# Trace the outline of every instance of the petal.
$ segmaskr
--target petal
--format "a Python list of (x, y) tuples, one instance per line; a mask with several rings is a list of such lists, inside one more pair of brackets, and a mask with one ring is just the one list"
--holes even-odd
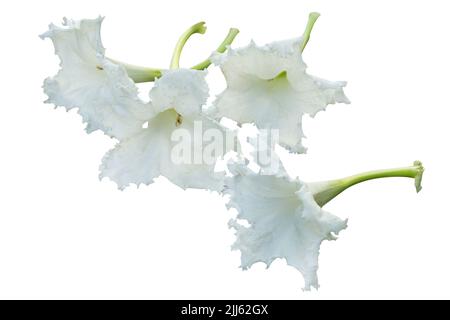
[(301, 152), (305, 150), (301, 144), (301, 140), (303, 136), (302, 125), (302, 111), (298, 109), (299, 98), (305, 98), (292, 90), (286, 79), (279, 79), (268, 82), (269, 81), (254, 78), (251, 85), (245, 90), (233, 90), (228, 88), (225, 92), (221, 94), (215, 102), (216, 111), (215, 115), (217, 118), (226, 117), (234, 120), (240, 123), (255, 123), (259, 129), (272, 130), (278, 130), (279, 134), (279, 143), (285, 147), (295, 152)]
[(77, 68), (77, 65), (82, 64), (95, 65), (97, 62), (97, 55), (104, 57), (105, 50), (102, 44), (101, 37), (101, 25), (104, 18), (99, 16), (97, 19), (93, 19), (73, 20), (65, 18), (63, 20), (63, 26), (61, 27), (51, 24), (48, 31), (39, 36), (43, 39), (48, 38), (52, 40), (55, 48), (55, 52), (60, 58), (62, 67), (73, 68)]
[[(241, 169), (241, 174), (226, 180), (227, 193), (231, 195), (229, 205), (239, 211), (238, 218), (230, 221), (230, 225), (236, 232), (237, 239), (233, 247), (241, 251), (241, 266), (245, 270), (257, 262), (264, 262), (268, 267), (276, 258), (284, 258), (288, 264), (298, 269), (305, 278), (305, 289), (308, 290), (312, 287), (318, 287), (317, 274), (319, 249), (322, 241), (334, 239), (334, 235), (346, 227), (346, 222), (335, 216), (321, 209), (315, 202), (306, 185), (297, 179), (293, 180), (286, 176), (258, 175), (247, 170)], [(250, 223), (249, 227), (241, 225), (237, 219), (244, 219)]]
[[(212, 163), (205, 163), (202, 158), (204, 149), (208, 143), (198, 136), (198, 125), (202, 126), (202, 131), (208, 129), (215, 129), (223, 133), (224, 129), (216, 122), (200, 115), (194, 118), (183, 117), (181, 124), (177, 123), (178, 115), (174, 109), (169, 109), (159, 114), (148, 122), (148, 127), (139, 134), (118, 144), (116, 148), (110, 151), (105, 157), (102, 164), (100, 178), (107, 177), (116, 182), (121, 190), (132, 183), (139, 185), (152, 183), (153, 179), (161, 175), (166, 177), (175, 184), (183, 188), (199, 188), (219, 191), (223, 189), (223, 183), (224, 173), (214, 172), (215, 162), (221, 155), (216, 155)], [(186, 162), (175, 161), (173, 153), (175, 146), (180, 143), (174, 140), (172, 135), (176, 132), (186, 133), (191, 139), (196, 139), (192, 148), (191, 140), (187, 142), (190, 156)], [(200, 157), (200, 161), (194, 160)]]
[(258, 165), (259, 169), (259, 173), (265, 175), (270, 175), (283, 176), (287, 174), (282, 162), (276, 150), (276, 144), (278, 141), (278, 137), (275, 132), (269, 132), (265, 130), (260, 130), (259, 134), (255, 137), (249, 137), (248, 140), (252, 149), (250, 155), (254, 162)]
[(241, 88), (248, 85), (247, 81), (249, 77), (264, 80), (269, 80), (274, 78), (279, 74), (289, 68), (296, 68), (303, 72), (307, 67), (302, 61), (300, 50), (293, 50), (300, 47), (300, 38), (295, 39), (274, 42), (261, 47), (256, 45), (253, 41), (246, 47), (235, 49), (229, 48), (224, 54), (214, 53), (211, 59), (215, 64), (220, 66), (227, 81), (228, 88)]
[(56, 52), (61, 61), (61, 69), (55, 77), (46, 79), (44, 83), (44, 90), (49, 98), (47, 102), (66, 107), (67, 111), (77, 107), (79, 113), (87, 124), (86, 131), (91, 132), (99, 129), (111, 136), (119, 139), (123, 139), (139, 132), (143, 124), (153, 113), (149, 104), (142, 102), (138, 97), (138, 90), (135, 84), (128, 76), (124, 68), (106, 59), (100, 37), (102, 18), (92, 20), (83, 20), (79, 21), (65, 20), (63, 27), (50, 26), (50, 30), (41, 36), (44, 38), (48, 37), (53, 41)]
[(155, 109), (159, 112), (172, 108), (174, 108), (180, 115), (187, 116), (201, 112), (201, 107), (205, 104), (209, 94), (209, 89), (205, 79), (207, 72), (187, 69), (164, 70), (161, 78), (156, 80), (154, 86), (150, 92), (150, 98)]
[(348, 83), (344, 81), (330, 81), (316, 77), (312, 77), (315, 79), (316, 83), (321, 89), (327, 97), (327, 103), (329, 104), (342, 103), (349, 104), (350, 100), (346, 96), (343, 89)]
[(349, 103), (342, 90), (346, 82), (333, 82), (314, 77), (306, 73), (306, 66), (302, 60), (299, 47), (302, 39), (295, 39), (272, 43), (265, 46), (259, 47), (252, 43), (247, 47), (235, 50), (230, 50), (222, 55), (214, 55), (212, 59), (215, 63), (220, 65), (227, 81), (227, 88), (214, 102), (216, 118), (227, 117), (241, 123), (255, 123), (259, 129), (278, 129), (281, 145), (294, 152), (300, 153), (306, 151), (301, 143), (303, 135), (302, 130), (302, 115), (307, 114), (313, 116), (319, 111), (325, 109), (328, 104), (340, 102)]

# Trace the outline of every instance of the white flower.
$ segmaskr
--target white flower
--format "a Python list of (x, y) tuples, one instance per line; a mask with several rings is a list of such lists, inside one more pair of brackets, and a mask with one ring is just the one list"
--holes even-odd
[(100, 32), (103, 18), (99, 17), (98, 19), (77, 21), (64, 19), (62, 28), (51, 24), (48, 31), (40, 36), (44, 38), (50, 38), (53, 42), (56, 54), (60, 57), (61, 69), (55, 77), (46, 79), (44, 83), (44, 90), (49, 98), (47, 102), (60, 106), (64, 106), (67, 110), (77, 107), (79, 113), (87, 124), (86, 131), (91, 132), (98, 129), (111, 136), (120, 139), (126, 138), (140, 131), (143, 124), (152, 113), (150, 106), (138, 99), (138, 89), (134, 83), (128, 76), (124, 67), (105, 58), (105, 50), (102, 44)]
[(260, 47), (252, 42), (246, 47), (235, 50), (229, 48), (225, 54), (214, 54), (212, 58), (215, 63), (220, 66), (227, 82), (227, 88), (215, 101), (216, 117), (227, 117), (241, 123), (255, 123), (259, 129), (280, 129), (280, 144), (294, 152), (304, 152), (305, 150), (301, 143), (303, 135), (302, 130), (302, 115), (307, 114), (313, 116), (319, 111), (325, 109), (327, 105), (341, 102), (349, 103), (342, 89), (346, 84), (345, 82), (333, 82), (314, 77), (306, 73), (306, 66), (302, 59), (300, 47), (303, 38), (299, 38), (291, 40), (276, 42)]
[[(237, 240), (232, 248), (241, 250), (241, 268), (246, 269), (258, 262), (262, 262), (269, 266), (276, 258), (284, 258), (288, 264), (298, 269), (302, 274), (305, 280), (305, 289), (308, 290), (312, 287), (318, 288), (317, 274), (319, 250), (322, 240), (334, 240), (339, 232), (346, 227), (347, 222), (321, 209), (314, 199), (306, 184), (297, 179), (292, 179), (282, 175), (262, 175), (251, 172), (244, 164), (234, 164), (230, 169), (236, 176), (227, 179), (226, 191), (230, 196), (229, 206), (237, 209), (239, 213), (236, 219), (230, 221), (230, 227), (235, 228)], [(240, 224), (238, 219), (245, 219), (251, 225), (248, 227)]]
[[(208, 87), (204, 78), (206, 73), (201, 71), (185, 70), (166, 71), (150, 92), (151, 102), (145, 103), (138, 98), (138, 89), (123, 65), (106, 58), (100, 35), (103, 18), (99, 19), (74, 21), (65, 19), (62, 27), (50, 25), (49, 31), (40, 37), (52, 39), (57, 54), (61, 61), (61, 69), (56, 76), (45, 80), (44, 89), (49, 98), (48, 102), (71, 109), (76, 107), (87, 125), (86, 131), (90, 132), (99, 129), (111, 136), (119, 139), (120, 143), (106, 155), (102, 163), (100, 177), (110, 177), (122, 189), (131, 183), (140, 184), (148, 184), (161, 174), (184, 189), (190, 187), (222, 190), (224, 174), (214, 172), (214, 163), (174, 163), (171, 155), (176, 142), (171, 139), (173, 131), (184, 129), (194, 138), (195, 123), (200, 123), (203, 131), (213, 127), (224, 132), (224, 128), (201, 113), (201, 109), (208, 96)], [(203, 152), (204, 141), (190, 141), (194, 144), (193, 157)]]
[[(203, 161), (203, 151), (208, 142), (203, 139), (195, 132), (200, 124), (202, 132), (211, 129), (219, 130), (221, 134), (225, 135), (225, 129), (215, 121), (210, 119), (201, 112), (202, 105), (206, 102), (208, 95), (208, 87), (205, 79), (206, 71), (199, 71), (184, 69), (164, 71), (162, 77), (156, 81), (150, 93), (151, 102), (157, 113), (148, 120), (148, 126), (132, 137), (121, 142), (104, 157), (100, 177), (108, 177), (117, 183), (121, 189), (132, 183), (139, 184), (149, 184), (161, 174), (182, 188), (202, 188), (220, 191), (223, 187), (224, 173), (214, 172), (215, 162), (207, 163)], [(193, 150), (190, 158), (191, 162), (181, 163), (175, 163), (172, 152), (177, 142), (172, 139), (175, 131), (184, 133), (192, 138)], [(197, 163), (191, 159), (201, 159)], [(219, 154), (212, 160), (218, 160)]]

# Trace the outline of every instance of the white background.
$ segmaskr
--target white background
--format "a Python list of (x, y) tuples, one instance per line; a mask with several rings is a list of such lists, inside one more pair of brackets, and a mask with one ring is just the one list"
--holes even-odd
[[(331, 298), (450, 298), (449, 206), (450, 156), (449, 147), (450, 133), (449, 76), (450, 72), (449, 5), (444, 1), (205, 1), (54, 1), (53, 0), (0, 2), (1, 57), (0, 178), (0, 298), (269, 298), (308, 299)], [(336, 178), (367, 170), (408, 165), (418, 158), (426, 167), (422, 192), (416, 195), (412, 180), (399, 178), (368, 182), (346, 192), (326, 206), (327, 210), (343, 218), (349, 218), (349, 225), (336, 242), (324, 242), (321, 249), (319, 276), (321, 287), (318, 291), (302, 292), (303, 280), (299, 272), (277, 260), (268, 271), (260, 264), (245, 272), (239, 269), (239, 253), (229, 251), (234, 237), (226, 222), (235, 214), (226, 210), (223, 199), (216, 194), (195, 190), (183, 191), (160, 178), (151, 186), (118, 191), (112, 181), (98, 181), (98, 167), (103, 154), (116, 143), (98, 132), (87, 136), (78, 114), (42, 103), (46, 98), (41, 89), (43, 79), (56, 73), (59, 64), (50, 41), (37, 38), (50, 22), (59, 23), (64, 16), (75, 18), (94, 18), (100, 14), (106, 16), (102, 35), (108, 56), (132, 63), (157, 67), (167, 67), (177, 37), (191, 24), (205, 19), (209, 32), (189, 41), (181, 62), (182, 66), (189, 66), (205, 58), (221, 41), (230, 26), (241, 30), (234, 46), (246, 45), (252, 37), (259, 44), (301, 35), (310, 10), (322, 13), (304, 55), (310, 73), (327, 79), (348, 81), (346, 92), (353, 104), (332, 106), (312, 119), (305, 119), (308, 154), (289, 157), (286, 165), (290, 172), (308, 181)], [(212, 69), (210, 77), (212, 95), (219, 93), (225, 84), (220, 71)]]

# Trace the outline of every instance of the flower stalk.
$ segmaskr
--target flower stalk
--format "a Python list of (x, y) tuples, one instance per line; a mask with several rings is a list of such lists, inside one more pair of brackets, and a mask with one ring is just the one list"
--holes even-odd
[[(239, 32), (239, 30), (235, 28), (230, 28), (229, 32), (223, 41), (216, 50), (216, 52), (220, 53), (224, 53), (228, 47), (232, 43)], [(202, 70), (207, 68), (211, 65), (211, 61), (209, 58), (205, 60), (190, 68), (193, 69), (198, 70)]]
[(315, 201), (322, 207), (345, 190), (355, 185), (365, 181), (376, 179), (392, 177), (402, 177), (413, 178), (415, 181), (415, 186), (417, 193), (422, 189), (421, 184), (424, 168), (420, 161), (415, 161), (412, 166), (390, 169), (371, 171), (351, 176), (341, 179), (323, 182), (318, 182), (309, 184), (309, 188), (313, 194)]
[(303, 36), (303, 40), (301, 44), (301, 49), (300, 47), (301, 52), (303, 52), (310, 38), (310, 35), (315, 24), (320, 15), (320, 14), (316, 12), (313, 12), (309, 14), (309, 16), (308, 20)]
[(183, 50), (184, 46), (189, 38), (194, 34), (203, 34), (205, 33), (207, 29), (205, 25), (205, 22), (200, 22), (196, 24), (195, 24), (189, 28), (182, 34), (177, 43), (173, 52), (172, 59), (170, 65), (170, 69), (175, 69), (179, 68), (179, 62), (182, 50)]
[[(160, 77), (163, 69), (157, 68), (144, 67), (130, 64), (115, 60), (115, 59), (108, 58), (110, 61), (123, 66), (126, 70), (129, 77), (136, 83), (140, 83), (151, 82)], [(232, 43), (239, 32), (239, 30), (235, 28), (231, 28), (227, 35), (219, 46), (216, 50), (216, 52), (221, 53), (225, 52), (228, 47)], [(192, 69), (197, 70), (203, 70), (207, 68), (211, 65), (211, 60), (208, 58), (203, 61), (190, 68)], [(189, 34), (188, 38), (184, 39), (182, 45), (180, 42), (181, 38), (177, 44), (176, 50), (182, 50), (182, 48), (190, 36)], [(181, 51), (178, 52), (178, 57), (172, 57), (172, 62), (174, 62), (173, 59), (177, 59), (179, 65), (179, 60)], [(203, 24), (204, 29), (203, 34), (206, 30), (206, 26), (204, 26), (204, 22), (200, 22), (199, 24)], [(183, 38), (187, 34), (183, 34)], [(181, 44), (181, 49), (178, 45)], [(197, 23), (195, 26), (199, 27)], [(203, 33), (201, 32), (194, 32), (197, 33)]]
[(133, 65), (122, 62), (109, 58), (107, 59), (112, 62), (119, 65), (123, 66), (126, 70), (129, 77), (136, 83), (151, 82), (160, 77), (162, 70), (157, 68), (152, 68)]

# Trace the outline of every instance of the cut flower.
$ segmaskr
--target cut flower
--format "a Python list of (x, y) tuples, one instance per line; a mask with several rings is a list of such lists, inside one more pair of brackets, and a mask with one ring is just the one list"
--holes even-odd
[[(371, 171), (336, 180), (305, 184), (297, 178), (293, 179), (289, 177), (282, 167), (278, 173), (265, 174), (261, 172), (257, 174), (251, 171), (245, 163), (230, 163), (229, 168), (234, 177), (227, 178), (225, 192), (230, 195), (228, 206), (237, 209), (238, 216), (230, 221), (229, 226), (234, 229), (237, 239), (232, 248), (241, 250), (241, 268), (246, 269), (258, 262), (264, 262), (268, 268), (276, 258), (286, 259), (287, 264), (299, 269), (305, 280), (305, 291), (313, 287), (318, 288), (317, 270), (320, 245), (323, 240), (335, 240), (338, 233), (347, 226), (347, 220), (343, 220), (321, 209), (324, 205), (348, 188), (362, 182), (374, 179), (390, 177), (405, 177), (414, 179), (416, 191), (420, 192), (424, 169), (420, 161), (415, 161), (412, 166), (390, 169)], [(241, 220), (246, 220), (250, 226), (242, 225)]]
[(253, 41), (246, 47), (234, 50), (229, 48), (225, 54), (214, 54), (212, 60), (220, 66), (227, 82), (227, 89), (214, 101), (216, 118), (226, 117), (241, 123), (255, 123), (259, 129), (279, 129), (280, 144), (293, 152), (300, 153), (306, 151), (301, 142), (303, 136), (302, 129), (302, 116), (306, 114), (313, 116), (318, 112), (325, 109), (328, 104), (341, 103), (350, 103), (342, 90), (346, 83), (341, 81), (335, 82), (325, 80), (309, 75), (306, 71), (306, 66), (302, 59), (301, 46), (303, 42), (302, 38), (270, 43), (264, 46), (257, 46)]
[[(229, 206), (238, 210), (238, 217), (230, 221), (229, 226), (236, 230), (237, 239), (233, 248), (241, 251), (241, 268), (246, 269), (258, 262), (264, 262), (268, 268), (276, 258), (285, 259), (287, 263), (300, 271), (305, 279), (305, 289), (308, 290), (312, 287), (318, 288), (317, 272), (319, 251), (322, 240), (334, 240), (336, 235), (347, 226), (347, 222), (323, 210), (315, 201), (313, 195), (309, 190), (307, 185), (298, 179), (292, 179), (285, 175), (259, 175), (251, 171), (244, 164), (234, 164), (231, 169), (235, 176), (226, 180), (226, 191), (230, 196)], [(243, 225), (238, 221), (243, 219), (249, 222), (249, 227)]]
[[(223, 188), (224, 173), (214, 171), (215, 163), (196, 162), (179, 163), (175, 162), (173, 151), (177, 142), (173, 138), (175, 131), (183, 133), (189, 137), (197, 137), (195, 130), (215, 129), (225, 134), (225, 128), (202, 113), (201, 109), (208, 96), (208, 87), (205, 79), (206, 71), (200, 71), (184, 69), (176, 69), (163, 72), (162, 77), (156, 80), (155, 84), (150, 92), (151, 102), (156, 115), (148, 119), (147, 128), (141, 128), (140, 132), (126, 140), (122, 141), (103, 158), (100, 177), (108, 177), (117, 183), (120, 188), (124, 188), (131, 183), (138, 184), (151, 184), (154, 178), (162, 175), (177, 185), (183, 188), (201, 188), (219, 191)], [(200, 137), (199, 141), (190, 141), (193, 145), (191, 159), (198, 158), (202, 159), (206, 141)], [(216, 154), (216, 160), (222, 155)]]
[(124, 139), (139, 132), (143, 124), (152, 113), (150, 105), (140, 100), (138, 96), (138, 89), (123, 66), (110, 60), (105, 57), (105, 51), (101, 39), (101, 25), (104, 18), (100, 17), (92, 20), (87, 19), (78, 21), (68, 19), (64, 19), (63, 26), (59, 27), (51, 24), (48, 31), (40, 36), (44, 38), (50, 38), (53, 42), (56, 54), (59, 55), (61, 68), (55, 77), (45, 79), (44, 91), (48, 96), (47, 102), (59, 106), (63, 106), (68, 110), (78, 107), (78, 112), (87, 125), (86, 129), (88, 133), (99, 130), (112, 137)]

